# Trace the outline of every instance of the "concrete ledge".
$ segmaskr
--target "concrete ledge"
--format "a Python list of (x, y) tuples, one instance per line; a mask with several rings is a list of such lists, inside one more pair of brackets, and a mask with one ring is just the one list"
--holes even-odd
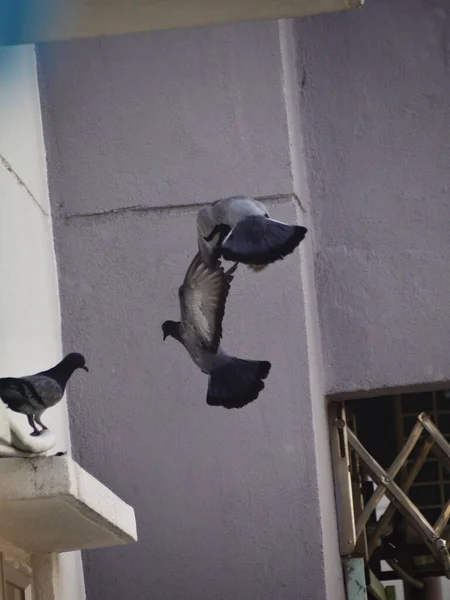
[(0, 458), (0, 537), (17, 547), (32, 553), (53, 552), (58, 553), (75, 550), (127, 544), (137, 540), (136, 524), (134, 510), (88, 473), (69, 457), (54, 457), (19, 458)]

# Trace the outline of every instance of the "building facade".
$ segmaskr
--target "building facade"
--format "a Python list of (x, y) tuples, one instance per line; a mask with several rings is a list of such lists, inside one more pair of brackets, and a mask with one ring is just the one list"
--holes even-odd
[[(273, 599), (340, 600), (345, 598), (330, 455), (327, 401), (446, 385), (450, 379), (447, 354), (450, 307), (448, 303), (450, 142), (449, 9), (443, 0), (379, 0), (354, 11), (289, 20), (229, 24), (49, 43), (16, 49), (24, 75), (14, 80), (27, 89), (0, 91), (7, 136), (0, 139), (0, 175), (10, 202), (0, 202), (3, 251), (0, 266), (13, 295), (0, 297), (2, 373), (37, 370), (58, 357), (61, 350), (82, 352), (88, 358), (90, 376), (72, 380), (68, 404), (52, 412), (63, 425), (62, 447), (70, 443), (75, 461), (135, 508), (140, 543), (124, 548), (86, 550), (83, 557), (85, 591), (89, 599)], [(276, 219), (303, 224), (310, 230), (297, 252), (258, 274), (239, 267), (230, 292), (224, 323), (224, 347), (238, 356), (272, 361), (272, 370), (259, 400), (238, 412), (213, 409), (205, 404), (206, 377), (195, 369), (182, 348), (162, 339), (161, 322), (178, 317), (178, 288), (196, 248), (195, 213), (206, 201), (244, 193), (264, 199)], [(78, 553), (72, 556), (70, 593), (56, 597), (83, 598), (84, 590)]]

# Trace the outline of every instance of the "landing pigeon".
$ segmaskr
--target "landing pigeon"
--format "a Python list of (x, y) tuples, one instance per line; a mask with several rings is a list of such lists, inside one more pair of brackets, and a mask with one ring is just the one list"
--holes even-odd
[(204, 373), (210, 375), (206, 403), (211, 406), (221, 406), (228, 409), (241, 408), (256, 399), (264, 386), (263, 380), (268, 376), (271, 365), (269, 361), (257, 361), (241, 359), (227, 355), (220, 346), (223, 319), (226, 300), (237, 264), (233, 265), (226, 273), (222, 267), (209, 267), (203, 263), (198, 252), (188, 269), (183, 283), (179, 290), (179, 295), (181, 314), (181, 322), (165, 321), (162, 325), (163, 337), (172, 336), (184, 346), (194, 362)]
[(48, 428), (41, 422), (41, 416), (45, 410), (57, 404), (63, 397), (66, 385), (75, 370), (79, 368), (88, 371), (84, 357), (78, 353), (69, 353), (62, 361), (52, 368), (34, 375), (17, 378), (0, 378), (0, 397), (7, 406), (13, 411), (27, 415), (29, 423), (33, 430), (32, 435), (39, 435), (40, 431), (36, 428), (36, 422), (44, 431)]
[(198, 246), (203, 262), (210, 266), (215, 266), (221, 257), (230, 261), (244, 263), (254, 270), (259, 271), (269, 264), (281, 259), (293, 252), (304, 238), (307, 232), (307, 228), (297, 225), (290, 225), (271, 219), (264, 204), (251, 197), (243, 196), (236, 196), (215, 201), (199, 210), (197, 216)]

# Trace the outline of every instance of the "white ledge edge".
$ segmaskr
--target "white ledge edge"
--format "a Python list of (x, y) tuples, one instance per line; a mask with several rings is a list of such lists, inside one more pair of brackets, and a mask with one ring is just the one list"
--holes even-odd
[(134, 510), (99, 481), (83, 469), (70, 457), (62, 456), (54, 457), (10, 458), (0, 459), (0, 536), (15, 546), (29, 552), (60, 552), (125, 544), (137, 541), (136, 523)]

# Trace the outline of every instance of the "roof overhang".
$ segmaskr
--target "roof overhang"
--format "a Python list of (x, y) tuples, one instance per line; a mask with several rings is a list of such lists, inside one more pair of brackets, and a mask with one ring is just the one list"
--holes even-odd
[[(87, 37), (92, 37), (132, 33), (243, 21), (264, 20), (298, 17), (361, 7), (365, 0), (28, 0), (25, 4), (21, 2), (15, 5), (27, 8), (14, 8), (14, 0), (6, 0), (6, 9), (2, 7), (2, 0), (0, 2), (0, 30), (0, 44), (33, 43)], [(11, 27), (6, 23), (11, 17)]]

